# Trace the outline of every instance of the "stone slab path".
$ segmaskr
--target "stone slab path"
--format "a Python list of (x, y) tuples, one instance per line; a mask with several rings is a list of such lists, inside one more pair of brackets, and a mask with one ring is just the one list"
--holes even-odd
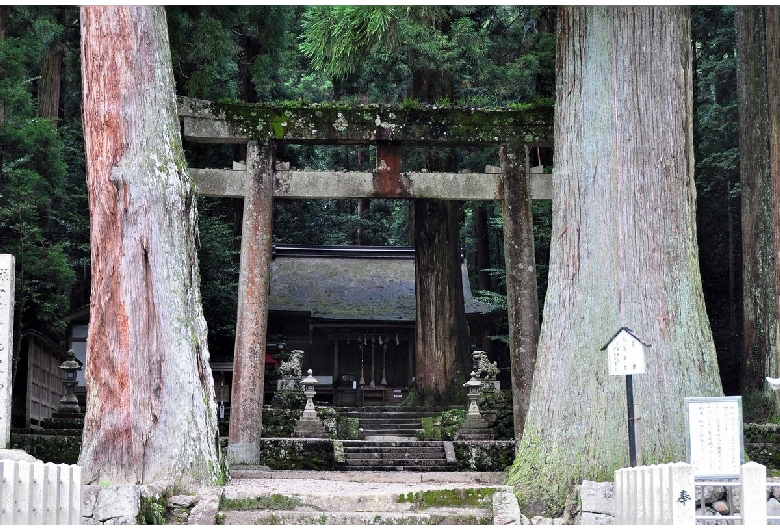
[[(429, 521), (454, 521), (490, 517), (495, 523), (495, 517), (513, 519), (515, 515), (511, 502), (514, 495), (495, 495), (501, 505), (486, 511), (451, 508), (436, 510), (411, 511), (409, 503), (397, 503), (398, 495), (437, 489), (463, 489), (492, 487), (502, 492), (512, 492), (505, 484), (506, 473), (448, 472), (433, 473), (368, 471), (362, 472), (270, 471), (259, 468), (231, 468), (231, 479), (224, 487), (204, 490), (198, 503), (199, 510), (193, 510), (188, 523), (193, 524), (213, 524), (219, 517), (221, 524), (254, 524), (272, 522), (291, 524), (308, 521), (329, 524), (367, 524), (381, 519), (387, 524), (400, 524)], [(220, 495), (229, 500), (255, 499), (259, 497), (268, 497), (275, 494), (296, 498), (302, 508), (294, 510), (253, 510), (224, 512), (217, 515)]]

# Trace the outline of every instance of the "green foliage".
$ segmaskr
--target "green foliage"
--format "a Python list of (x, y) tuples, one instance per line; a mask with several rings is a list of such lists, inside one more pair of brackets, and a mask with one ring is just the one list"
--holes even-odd
[(233, 223), (228, 216), (233, 213), (224, 202), (217, 199), (198, 197), (198, 220), (199, 238), (198, 257), (201, 276), (201, 292), (204, 316), (208, 324), (208, 341), (212, 360), (226, 361), (232, 359), (235, 336), (235, 329), (239, 268), (240, 242), (234, 233)]
[(465, 419), (467, 411), (463, 409), (451, 409), (442, 413), (441, 418), (441, 439), (451, 441), (454, 439)]
[(153, 498), (146, 498), (142, 497), (141, 499), (139, 512), (136, 518), (136, 524), (141, 525), (159, 525), (166, 524), (165, 514), (166, 508), (166, 500), (164, 497), (159, 499)]
[(441, 440), (452, 441), (455, 437), (466, 417), (466, 411), (462, 409), (450, 409), (437, 416), (431, 417), (421, 418), (422, 429), (420, 433), (418, 430), (418, 438), (422, 440)]
[(478, 406), (489, 426), (493, 431), (495, 439), (514, 439), (514, 429), (513, 406), (512, 394), (510, 390), (505, 390), (498, 392), (483, 392), (478, 401)]
[(359, 420), (356, 418), (351, 418), (346, 416), (341, 412), (331, 407), (316, 407), (317, 417), (321, 420), (333, 439), (338, 440), (357, 440), (364, 439), (359, 427)]
[(399, 405), (399, 406), (404, 407), (415, 407), (420, 406), (420, 398), (419, 393), (417, 389), (416, 384), (412, 384), (407, 395)]
[[(70, 255), (69, 230), (73, 228), (66, 183), (67, 167), (63, 160), (65, 146), (55, 124), (46, 119), (36, 117), (33, 82), (37, 73), (38, 62), (32, 59), (41, 57), (47, 43), (57, 39), (63, 29), (49, 18), (50, 11), (18, 7), (10, 10), (10, 35), (0, 42), (0, 96), (0, 106), (3, 110), (3, 119), (0, 123), (0, 252), (13, 254), (16, 259), (16, 323), (23, 328), (33, 328), (54, 337), (62, 336), (65, 329), (63, 318), (69, 309), (70, 290), (76, 279)], [(32, 24), (32, 28), (18, 33), (19, 24)]]
[(394, 21), (396, 8), (392, 6), (308, 6), (304, 14), (302, 22), (303, 33), (300, 46), (301, 52), (309, 58), (314, 69), (325, 71), (329, 76), (343, 78), (354, 72), (369, 50), (375, 45), (388, 42), (391, 25)]
[(441, 416), (435, 416), (433, 417), (427, 417), (421, 418), (421, 429), (417, 433), (417, 438), (420, 440), (441, 440)]

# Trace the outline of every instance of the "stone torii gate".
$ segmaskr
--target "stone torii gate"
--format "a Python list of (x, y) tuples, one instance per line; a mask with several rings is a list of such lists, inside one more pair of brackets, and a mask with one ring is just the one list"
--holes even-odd
[[(536, 295), (536, 275), (532, 228), (531, 199), (552, 199), (552, 175), (531, 174), (528, 153), (533, 146), (552, 146), (553, 108), (531, 106), (525, 109), (499, 110), (410, 108), (368, 105), (354, 107), (336, 104), (265, 104), (225, 103), (179, 98), (179, 113), (183, 123), (183, 139), (193, 142), (247, 144), (246, 166), (235, 169), (189, 169), (201, 195), (244, 198), (244, 207), (228, 457), (231, 464), (258, 463), (261, 432), (272, 235), (272, 206), (274, 197), (306, 199), (341, 198), (437, 199), (502, 201), (503, 213), (510, 351), (515, 433), (518, 438), (526, 412), (535, 359), (539, 324)], [(332, 145), (376, 145), (376, 168), (373, 172), (293, 171), (275, 162), (276, 143)], [(400, 172), (402, 146), (500, 147), (500, 168), (483, 173)]]

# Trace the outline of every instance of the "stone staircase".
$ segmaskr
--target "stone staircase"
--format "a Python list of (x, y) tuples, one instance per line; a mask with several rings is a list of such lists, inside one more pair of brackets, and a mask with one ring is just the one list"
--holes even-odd
[(456, 465), (453, 453), (448, 460), (444, 441), (387, 441), (383, 440), (371, 441), (360, 441), (344, 440), (343, 445), (345, 461), (344, 469), (350, 471), (406, 471), (427, 472), (456, 471)]
[(422, 427), (421, 422), (424, 417), (437, 416), (440, 412), (433, 410), (419, 410), (397, 407), (365, 407), (346, 413), (350, 417), (358, 419), (360, 428), (364, 435), (364, 441), (344, 440), (343, 445), (345, 461), (344, 470), (367, 471), (452, 471), (456, 468), (453, 454), (448, 462), (444, 441), (418, 441), (415, 436)]
[(417, 410), (399, 407), (364, 407), (360, 409), (347, 412), (347, 416), (358, 419), (360, 427), (363, 431), (365, 440), (370, 441), (382, 440), (393, 441), (412, 440), (416, 439), (417, 430), (421, 429), (421, 418), (435, 416), (441, 413), (434, 410)]
[[(495, 514), (504, 510), (495, 510), (496, 495), (512, 496), (510, 487), (501, 485), (476, 484), (469, 486), (462, 484), (430, 484), (398, 485), (394, 487), (390, 484), (322, 481), (310, 479), (308, 491), (285, 491), (283, 483), (277, 493), (266, 492), (257, 497), (257, 492), (238, 484), (224, 488), (217, 524), (228, 525), (263, 525), (267, 524), (296, 525), (371, 525), (378, 524), (401, 525), (434, 524), (468, 525), (481, 524), (501, 524), (501, 519), (496, 520)], [(457, 502), (446, 502), (439, 505), (418, 505), (412, 497), (413, 493), (437, 490), (456, 491), (471, 488), (487, 492), (479, 496), (484, 500), (477, 505), (464, 505)], [(491, 488), (495, 493), (488, 493), (485, 487)]]

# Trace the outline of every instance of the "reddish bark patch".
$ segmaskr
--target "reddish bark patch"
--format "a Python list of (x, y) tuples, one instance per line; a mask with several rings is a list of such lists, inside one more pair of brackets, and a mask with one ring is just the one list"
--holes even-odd
[(399, 145), (381, 144), (377, 144), (377, 169), (373, 172), (372, 185), (375, 196), (385, 196), (406, 197), (410, 196), (409, 190), (411, 183), (408, 177), (401, 174), (402, 158), (401, 149)]

